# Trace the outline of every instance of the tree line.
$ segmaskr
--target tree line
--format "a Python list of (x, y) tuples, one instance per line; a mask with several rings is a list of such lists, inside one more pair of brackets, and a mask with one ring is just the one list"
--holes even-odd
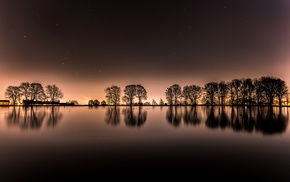
[(24, 102), (33, 101), (46, 101), (50, 100), (50, 102), (59, 102), (59, 99), (63, 98), (64, 95), (59, 87), (54, 84), (49, 84), (44, 87), (46, 88), (43, 88), (42, 84), (38, 83), (35, 83), (23, 82), (18, 86), (8, 86), (8, 87), (5, 92), (5, 97), (11, 100), (13, 104)]
[(216, 105), (267, 105), (272, 106), (275, 102), (280, 106), (282, 106), (283, 99), (288, 102), (288, 89), (285, 82), (279, 78), (266, 76), (256, 79), (246, 78), (238, 79), (234, 79), (229, 82), (222, 81), (218, 82), (210, 82), (205, 84), (203, 88), (197, 85), (185, 85), (182, 90), (179, 84), (175, 84), (166, 89), (166, 98), (169, 105), (195, 105), (199, 104)]
[[(182, 89), (179, 84), (174, 84), (166, 89), (165, 94), (167, 102), (166, 104), (161, 98), (158, 104), (153, 98), (151, 105), (223, 105), (267, 105), (271, 106), (274, 104), (281, 106), (284, 100), (288, 103), (288, 89), (285, 82), (279, 78), (268, 76), (264, 76), (259, 78), (248, 78), (234, 79), (229, 82), (222, 81), (218, 82), (212, 82), (206, 83), (203, 87), (196, 85), (185, 85)], [(147, 99), (147, 90), (141, 85), (135, 84), (126, 85), (123, 91), (124, 95), (121, 101), (127, 105), (148, 105), (142, 101)], [(108, 105), (119, 105), (121, 100), (121, 88), (115, 85), (105, 88), (106, 97)], [(138, 99), (138, 103), (134, 103), (134, 99)], [(92, 100), (90, 105), (95, 105)]]

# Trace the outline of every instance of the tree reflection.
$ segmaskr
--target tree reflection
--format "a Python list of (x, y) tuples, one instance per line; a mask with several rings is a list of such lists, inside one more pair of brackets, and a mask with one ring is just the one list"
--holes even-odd
[(106, 112), (106, 116), (105, 120), (107, 124), (113, 125), (117, 125), (120, 124), (120, 109), (119, 107), (115, 107), (111, 106), (113, 107), (108, 106)]
[(187, 107), (187, 105), (184, 110), (185, 110), (183, 116), (183, 118), (184, 124), (189, 125), (197, 125), (201, 124), (201, 119), (197, 113), (197, 109), (196, 106), (191, 106)]
[(60, 108), (58, 107), (52, 106), (51, 109), (51, 111), (48, 117), (47, 127), (48, 125), (48, 127), (52, 126), (50, 127), (55, 127), (62, 118), (63, 116), (61, 112), (60, 113)]
[(142, 111), (143, 107), (139, 106), (138, 108), (137, 115), (135, 113), (133, 108), (135, 108), (136, 107), (132, 107), (124, 108), (122, 112), (124, 116), (124, 120), (126, 125), (129, 126), (138, 127), (142, 126), (146, 122), (147, 116), (147, 111)]
[(179, 106), (169, 106), (169, 107), (166, 113), (166, 118), (169, 124), (173, 125), (175, 127), (179, 126), (181, 123), (182, 115), (181, 111), (181, 107)]
[(19, 126), (20, 128), (25, 130), (30, 129), (40, 129), (46, 117), (48, 117), (47, 120), (47, 126), (56, 126), (56, 125), (62, 118), (62, 114), (59, 110), (59, 107), (52, 107), (49, 113), (44, 108), (40, 107), (28, 107), (24, 106), (26, 107), (13, 107), (6, 117), (7, 125), (10, 126)]
[(224, 107), (209, 107), (206, 112), (207, 116), (205, 123), (208, 128), (224, 128), (228, 127), (233, 129), (235, 132), (239, 132), (243, 131), (250, 132), (256, 131), (257, 132), (261, 132), (266, 135), (280, 133), (285, 132), (287, 127), (288, 121), (288, 115), (284, 115), (281, 108), (265, 107), (232, 107), (226, 112)]

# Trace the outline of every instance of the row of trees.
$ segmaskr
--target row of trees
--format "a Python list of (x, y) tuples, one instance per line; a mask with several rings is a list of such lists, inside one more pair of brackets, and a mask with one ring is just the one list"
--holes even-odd
[(57, 102), (64, 96), (61, 90), (54, 84), (50, 85), (50, 84), (45, 86), (45, 90), (43, 87), (40, 83), (34, 83), (24, 82), (17, 86), (8, 86), (8, 87), (5, 92), (5, 97), (11, 100), (13, 104), (17, 104), (17, 100), (20, 104), (22, 100), (28, 101), (44, 101), (50, 99), (51, 102)]
[(288, 89), (285, 82), (279, 78), (271, 77), (266, 76), (256, 79), (246, 78), (238, 79), (234, 79), (230, 82), (221, 81), (219, 82), (213, 82), (207, 83), (202, 87), (195, 85), (185, 85), (181, 90), (181, 86), (177, 84), (170, 86), (165, 92), (167, 101), (169, 105), (195, 105), (199, 103), (205, 104), (216, 105), (223, 105), (227, 104), (236, 105), (273, 105), (276, 100), (280, 107), (284, 98), (288, 100)]
[[(133, 106), (134, 100), (136, 97), (138, 100), (138, 105), (143, 105), (143, 104), (142, 100), (146, 100), (147, 98), (147, 92), (145, 88), (141, 85), (137, 84), (138, 85), (132, 84), (125, 86), (125, 89), (123, 90), (124, 94), (123, 98), (122, 96), (122, 101), (127, 105)], [(115, 105), (115, 106), (120, 104), (121, 94), (121, 88), (117, 86), (113, 85), (114, 86), (108, 87), (105, 90), (107, 102), (107, 104), (111, 105)]]

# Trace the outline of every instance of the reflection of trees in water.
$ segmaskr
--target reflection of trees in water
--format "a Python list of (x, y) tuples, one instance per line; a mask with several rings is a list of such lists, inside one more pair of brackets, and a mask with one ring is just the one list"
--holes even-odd
[(138, 107), (138, 112), (136, 116), (135, 113), (133, 109), (133, 107), (125, 108), (124, 108), (122, 112), (124, 116), (124, 120), (126, 125), (129, 126), (134, 126), (138, 127), (142, 126), (146, 122), (147, 116), (147, 111), (142, 111), (143, 108), (141, 107), (142, 106)]
[(107, 108), (105, 121), (107, 122), (105, 123), (112, 125), (116, 125), (120, 124), (120, 109), (119, 107), (115, 107), (111, 106), (113, 107), (108, 106)]
[[(261, 132), (264, 134), (270, 134), (281, 133), (285, 131), (287, 127), (288, 121), (288, 116), (283, 113), (281, 108), (276, 110), (273, 109), (273, 107), (231, 107), (231, 110), (229, 112), (225, 112), (225, 109), (222, 107), (208, 107), (207, 112), (206, 126), (210, 128), (223, 128), (228, 127), (232, 128), (235, 132), (244, 131), (251, 132), (256, 131)], [(215, 111), (218, 110), (218, 112)]]
[(267, 107), (269, 108), (264, 108), (264, 109), (268, 110), (263, 112), (259, 110), (258, 109), (257, 120), (255, 127), (256, 131), (260, 131), (265, 134), (271, 134), (280, 133), (285, 132), (288, 124), (288, 116), (283, 114), (281, 107), (278, 111), (274, 112), (274, 109), (271, 107)]
[(166, 118), (168, 122), (172, 125), (176, 127), (180, 125), (181, 123), (182, 116), (181, 107), (179, 106), (169, 106), (169, 107), (166, 113)]
[(51, 111), (48, 117), (47, 127), (48, 126), (55, 127), (61, 119), (62, 119), (63, 115), (60, 111), (60, 108), (58, 107), (52, 106), (51, 109)]
[(196, 106), (185, 106), (184, 111), (183, 118), (184, 124), (191, 125), (199, 125), (201, 123), (201, 119), (197, 113), (197, 109)]
[(48, 115), (47, 126), (54, 126), (60, 121), (62, 117), (62, 112), (61, 114), (58, 107), (52, 107), (49, 114), (42, 108), (34, 107), (13, 107), (13, 109), (8, 114), (6, 118), (7, 122), (7, 123), (10, 127), (11, 125), (18, 126), (22, 129), (38, 129), (41, 127), (44, 120), (47, 115)]

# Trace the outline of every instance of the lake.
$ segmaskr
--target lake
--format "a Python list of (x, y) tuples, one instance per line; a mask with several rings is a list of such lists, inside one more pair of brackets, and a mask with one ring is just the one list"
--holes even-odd
[(51, 107), (47, 106), (25, 107), (9, 107), (0, 107), (0, 181), (10, 181), (28, 179), (32, 180), (77, 179), (96, 179), (108, 173), (108, 178), (118, 174), (130, 177), (134, 174), (139, 174), (147, 177), (153, 174), (169, 179), (173, 176), (191, 177), (191, 180), (199, 178), (207, 179), (212, 178), (233, 181), (240, 179), (245, 180), (261, 180), (290, 181), (290, 130), (288, 125), (289, 121), (290, 108), (244, 107), (178, 106), (174, 107), (146, 106), (141, 107), (135, 106), (131, 108), (126, 106), (112, 107), (63, 106)]

